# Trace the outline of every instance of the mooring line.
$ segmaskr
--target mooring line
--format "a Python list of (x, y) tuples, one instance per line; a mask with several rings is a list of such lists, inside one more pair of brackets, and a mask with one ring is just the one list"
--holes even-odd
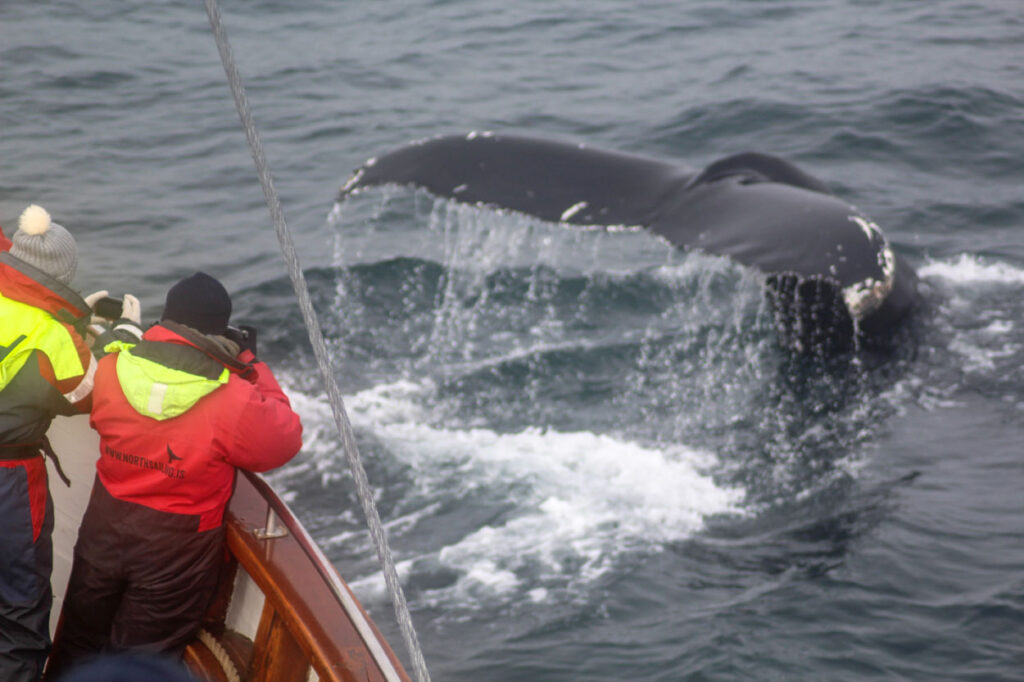
[(328, 353), (297, 255), (254, 123), (240, 75), (235, 64), (216, 0), (204, 0), (218, 50), (258, 174), (292, 284), (325, 386), (345, 455), (353, 475), (370, 534), (373, 539), (396, 615), (418, 682), (429, 682), (430, 678), (382, 525), (336, 380), (333, 373)]

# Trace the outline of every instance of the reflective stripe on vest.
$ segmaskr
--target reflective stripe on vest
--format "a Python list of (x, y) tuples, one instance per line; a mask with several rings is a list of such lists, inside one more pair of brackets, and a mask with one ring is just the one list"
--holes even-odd
[(228, 382), (231, 373), (226, 367), (215, 380), (170, 367), (132, 354), (131, 349), (137, 345), (118, 341), (109, 344), (103, 349), (109, 353), (117, 352), (116, 371), (121, 388), (130, 405), (141, 414), (161, 421), (179, 416), (196, 404), (199, 400)]
[[(0, 329), (0, 391), (17, 375), (34, 350), (41, 352), (47, 356), (54, 373), (54, 378), (58, 382), (87, 374), (70, 332), (47, 312), (33, 306), (5, 297), (0, 292), (0, 318), (4, 322)], [(73, 396), (81, 392), (77, 388), (67, 395)], [(81, 396), (87, 395), (91, 385), (90, 379), (89, 386)]]
[(74, 404), (82, 400), (92, 392), (94, 385), (95, 374), (98, 364), (96, 358), (90, 352), (89, 359), (89, 366), (82, 381), (70, 392), (64, 394), (65, 399), (70, 403)]

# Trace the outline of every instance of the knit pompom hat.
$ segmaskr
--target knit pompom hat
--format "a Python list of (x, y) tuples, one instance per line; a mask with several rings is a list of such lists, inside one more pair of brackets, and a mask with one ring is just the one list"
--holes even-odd
[(224, 334), (229, 323), (232, 307), (231, 299), (223, 285), (215, 278), (203, 272), (196, 273), (179, 281), (168, 292), (161, 320), (171, 320), (188, 326), (205, 334)]
[(18, 229), (11, 238), (12, 244), (10, 251), (12, 255), (48, 274), (64, 284), (70, 284), (76, 271), (78, 260), (78, 252), (74, 238), (64, 227), (52, 221), (50, 214), (39, 205), (30, 205), (21, 213)]

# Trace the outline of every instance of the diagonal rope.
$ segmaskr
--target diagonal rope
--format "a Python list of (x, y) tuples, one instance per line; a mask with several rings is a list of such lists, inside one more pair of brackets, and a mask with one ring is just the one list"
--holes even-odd
[(254, 124), (240, 75), (235, 64), (216, 0), (205, 0), (206, 9), (238, 113), (242, 122), (288, 271), (325, 386), (345, 455), (356, 484), (358, 496), (367, 520), (368, 528), (375, 545), (405, 644), (411, 657), (418, 682), (429, 682), (429, 676), (404, 595), (365, 471), (360, 458), (350, 423), (331, 366), (327, 350), (288, 226), (269, 172), (262, 145)]

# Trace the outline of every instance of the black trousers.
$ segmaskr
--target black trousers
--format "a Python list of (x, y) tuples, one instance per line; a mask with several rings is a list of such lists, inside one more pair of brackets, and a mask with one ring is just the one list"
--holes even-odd
[[(46, 488), (45, 465), (41, 457), (22, 466), (6, 462), (0, 468), (0, 679), (4, 682), (35, 682), (40, 678), (50, 647), (49, 626), (52, 597), (51, 587), (53, 510)], [(33, 500), (43, 506), (34, 513), (43, 515), (38, 535), (34, 533)], [(33, 477), (29, 472), (30, 467), (43, 467), (41, 477)]]
[(195, 635), (214, 595), (225, 558), (223, 527), (198, 533), (198, 517), (162, 512), (111, 497), (97, 478), (79, 534), (64, 609), (64, 617), (47, 674), (52, 679), (71, 666), (103, 652), (133, 650), (178, 657)]

